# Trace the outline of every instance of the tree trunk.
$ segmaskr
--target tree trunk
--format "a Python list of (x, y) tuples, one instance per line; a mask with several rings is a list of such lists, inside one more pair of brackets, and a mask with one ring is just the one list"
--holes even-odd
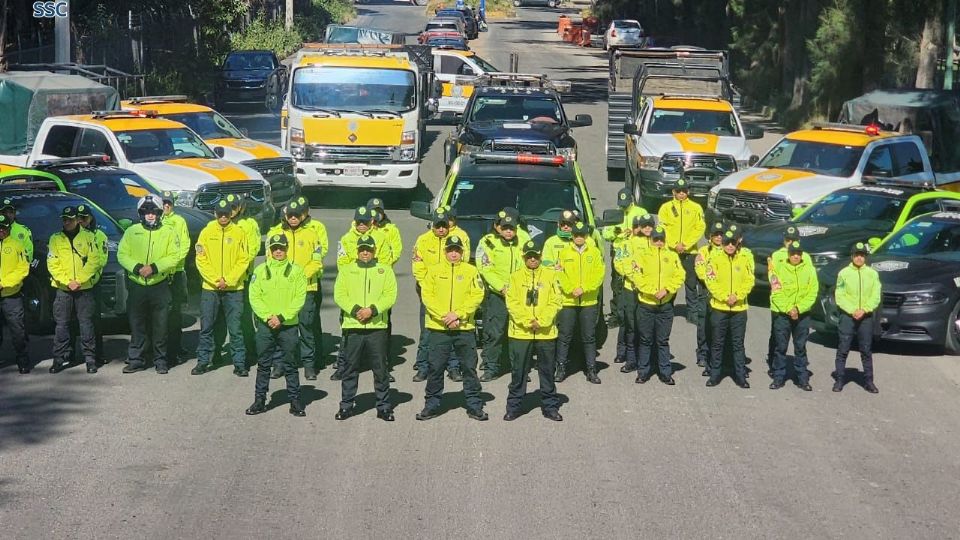
[(294, 11), (294, 0), (286, 0), (285, 13), (285, 30), (292, 30), (293, 25)]
[(923, 89), (934, 88), (936, 71), (944, 37), (943, 16), (943, 6), (941, 1), (935, 0), (929, 3), (928, 15), (925, 20), (920, 43), (916, 81), (915, 86)]

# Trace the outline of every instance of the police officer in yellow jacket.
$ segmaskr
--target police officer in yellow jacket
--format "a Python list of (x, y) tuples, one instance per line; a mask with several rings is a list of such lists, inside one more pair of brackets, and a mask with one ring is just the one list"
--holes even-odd
[(646, 383), (652, 375), (651, 355), (655, 347), (659, 369), (659, 378), (664, 384), (673, 385), (671, 358), (669, 342), (674, 316), (673, 303), (676, 293), (684, 282), (685, 274), (676, 251), (666, 248), (666, 232), (662, 227), (658, 227), (651, 233), (651, 246), (647, 249), (638, 251), (631, 257), (629, 273), (625, 277), (634, 285), (638, 298), (636, 319), (637, 323), (637, 377), (635, 383)]
[(245, 230), (231, 220), (232, 206), (225, 200), (221, 200), (214, 209), (215, 217), (201, 232), (195, 246), (197, 267), (202, 281), (200, 309), (200, 331), (197, 352), (197, 364), (190, 372), (194, 375), (200, 375), (211, 370), (214, 350), (214, 328), (218, 315), (223, 312), (229, 338), (235, 376), (245, 377), (249, 374), (246, 364), (246, 353), (242, 330), (242, 318), (244, 299), (244, 281), (250, 261), (250, 250), (247, 244), (249, 238)]
[(168, 370), (166, 345), (168, 314), (171, 298), (169, 279), (176, 268), (180, 249), (177, 235), (172, 228), (164, 227), (161, 219), (162, 201), (158, 196), (151, 194), (140, 199), (138, 206), (140, 221), (125, 230), (118, 249), (118, 262), (126, 270), (128, 295), (127, 310), (131, 328), (128, 355), (128, 365), (123, 369), (123, 373), (133, 373), (146, 368), (143, 358), (144, 348), (148, 338), (151, 340), (154, 366), (158, 374), (166, 374)]
[[(259, 253), (261, 246), (261, 233), (258, 221), (247, 213), (246, 198), (231, 194), (226, 198), (233, 208), (231, 219), (245, 231), (247, 236), (246, 246), (249, 252), (249, 262), (247, 271), (243, 277), (245, 288), (252, 274), (255, 260)], [(241, 330), (247, 357), (253, 359), (256, 355), (256, 348), (253, 323), (253, 315), (248, 296), (244, 293), (241, 318)], [(218, 342), (223, 339), (223, 328), (221, 324)]]
[(851, 263), (839, 271), (835, 293), (835, 300), (839, 315), (838, 331), (839, 338), (835, 362), (835, 374), (836, 380), (832, 391), (839, 392), (843, 389), (846, 373), (846, 361), (854, 339), (857, 341), (862, 363), (864, 376), (864, 388), (871, 393), (879, 393), (874, 381), (872, 343), (875, 321), (874, 315), (881, 302), (881, 285), (877, 271), (866, 264), (869, 247), (864, 242), (859, 242), (851, 248)]
[(378, 197), (373, 197), (367, 203), (367, 207), (373, 214), (374, 218), (373, 222), (374, 228), (380, 231), (383, 239), (383, 245), (376, 248), (377, 256), (377, 260), (381, 263), (392, 267), (400, 260), (403, 250), (402, 238), (398, 227), (389, 218), (385, 213), (383, 201)]
[[(542, 263), (545, 265), (558, 268), (558, 264), (560, 252), (568, 245), (572, 242), (572, 230), (576, 222), (581, 221), (581, 219), (577, 212), (573, 210), (566, 209), (561, 211), (557, 224), (557, 228), (555, 234), (546, 239), (543, 245), (543, 258)], [(592, 239), (589, 240), (593, 243)]]
[(185, 263), (192, 246), (189, 230), (185, 218), (175, 211), (175, 198), (173, 193), (165, 190), (161, 195), (163, 206), (163, 214), (162, 219), (165, 225), (172, 228), (176, 233), (179, 245), (178, 262), (170, 284), (172, 299), (169, 316), (167, 345), (170, 352), (170, 360), (175, 364), (186, 360), (191, 353), (183, 348), (182, 339), (182, 313), (183, 305), (188, 299), (187, 282), (185, 270)]
[(541, 249), (535, 241), (529, 240), (522, 247), (525, 266), (511, 274), (505, 297), (509, 314), (508, 344), (512, 368), (504, 420), (511, 421), (519, 417), (522, 400), (526, 394), (528, 376), (535, 354), (537, 358), (542, 415), (552, 421), (563, 421), (558, 411), (560, 404), (554, 379), (557, 335), (556, 318), (562, 306), (562, 293), (559, 286), (557, 272), (551, 267), (541, 264)]
[[(310, 214), (310, 207), (306, 198), (302, 196), (297, 198), (296, 202), (301, 211), (301, 227), (313, 230), (318, 237), (321, 249), (320, 260), (324, 259), (329, 250), (329, 240), (327, 230), (324, 224), (318, 219), (313, 218)], [(314, 318), (313, 329), (316, 354), (316, 358), (322, 358), (324, 349), (322, 335), (322, 320), (320, 316), (320, 310), (322, 305), (323, 295), (322, 280), (323, 268), (321, 264), (321, 270), (317, 277), (317, 281), (316, 306), (317, 310)], [(325, 366), (315, 366), (319, 370)], [(273, 378), (278, 378), (279, 374), (275, 374)]]
[(452, 349), (460, 360), (468, 418), (483, 421), (489, 418), (483, 410), (484, 403), (480, 395), (481, 387), (476, 371), (477, 360), (474, 316), (484, 298), (484, 288), (475, 266), (463, 262), (463, 244), (459, 237), (451, 236), (445, 242), (445, 263), (430, 267), (422, 283), (422, 298), (426, 311), (426, 326), (429, 333), (428, 378), (425, 391), (425, 407), (416, 417), (419, 421), (438, 417), (443, 387), (443, 373)]
[(56, 291), (52, 313), (56, 324), (53, 345), (53, 364), (49, 373), (59, 373), (70, 363), (73, 356), (70, 328), (72, 322), (76, 320), (79, 330), (82, 351), (88, 373), (96, 373), (96, 336), (94, 322), (96, 304), (93, 288), (98, 280), (103, 252), (98, 247), (94, 234), (80, 226), (76, 206), (67, 206), (61, 210), (62, 230), (52, 235), (48, 243), (47, 267), (51, 277), (51, 284)]
[(335, 284), (334, 299), (342, 314), (341, 329), (346, 342), (345, 351), (346, 359), (341, 387), (342, 395), (339, 410), (335, 416), (336, 420), (344, 420), (355, 414), (354, 410), (360, 371), (366, 361), (374, 375), (374, 387), (377, 400), (377, 418), (386, 421), (393, 421), (394, 417), (389, 399), (390, 385), (388, 359), (389, 352), (388, 313), (397, 300), (397, 282), (391, 266), (380, 262), (376, 256), (377, 248), (373, 237), (363, 236), (357, 242), (357, 261), (339, 269)]
[[(789, 225), (783, 232), (783, 245), (771, 254), (767, 259), (768, 276), (771, 292), (780, 287), (775, 269), (776, 268), (787, 263), (789, 257), (788, 248), (793, 242), (799, 242), (801, 238), (797, 227), (793, 225)], [(769, 375), (773, 378), (773, 364), (776, 351), (775, 337), (776, 333), (774, 326), (775, 318), (771, 317), (771, 324), (770, 337), (768, 343), (768, 351), (767, 360)], [(801, 250), (803, 262), (808, 263), (812, 265), (812, 261), (807, 253)]]
[[(272, 366), (276, 362), (280, 362), (286, 378), (287, 395), (290, 402), (289, 413), (298, 417), (306, 416), (300, 397), (299, 373), (293, 363), (298, 343), (298, 316), (303, 306), (307, 288), (307, 279), (301, 268), (287, 259), (288, 241), (284, 234), (274, 234), (266, 241), (268, 254), (266, 261), (256, 267), (250, 280), (249, 297), (255, 320), (258, 361), (254, 402), (246, 411), (247, 416), (266, 412), (266, 399)], [(274, 352), (278, 350), (282, 352), (279, 358)]]
[[(429, 269), (447, 262), (445, 249), (446, 241), (450, 236), (450, 218), (446, 208), (439, 208), (432, 214), (431, 228), (419, 236), (414, 244), (412, 256), (412, 273), (416, 282), (416, 291), (420, 300), (420, 333), (414, 367), (416, 371), (413, 382), (421, 382), (427, 379), (428, 366), (429, 334), (425, 325), (425, 308), (422, 301), (422, 292), (423, 282)], [(458, 366), (448, 366), (450, 378), (456, 382), (463, 381)], [(461, 244), (465, 246), (468, 244), (461, 240)]]
[(563, 294), (561, 310), (557, 318), (558, 338), (556, 348), (556, 383), (566, 379), (568, 356), (575, 331), (578, 327), (585, 362), (587, 381), (596, 384), (600, 383), (595, 362), (597, 354), (596, 343), (596, 327), (600, 313), (599, 296), (606, 268), (601, 251), (589, 238), (590, 230), (588, 225), (582, 221), (576, 221), (572, 229), (572, 241), (560, 253), (558, 259), (558, 281)]
[[(23, 298), (21, 292), (23, 283), (29, 273), (29, 264), (25, 248), (17, 239), (11, 236), (12, 222), (4, 215), (0, 213), (0, 319), (7, 328), (11, 337), (19, 373), (26, 374), (32, 370), (27, 350)], [(4, 328), (0, 327), (0, 333)]]
[(88, 204), (81, 204), (76, 207), (80, 226), (94, 234), (96, 247), (102, 254), (97, 272), (96, 282), (91, 290), (95, 301), (94, 314), (94, 324), (96, 340), (96, 356), (97, 362), (109, 363), (110, 359), (103, 356), (103, 344), (101, 322), (101, 313), (102, 309), (100, 293), (100, 279), (102, 272), (108, 261), (108, 239), (105, 233), (97, 226), (97, 222)]
[(697, 365), (703, 368), (702, 376), (709, 376), (710, 343), (709, 338), (709, 294), (706, 285), (706, 268), (710, 255), (715, 251), (722, 250), (722, 241), (725, 230), (723, 223), (718, 221), (712, 225), (706, 233), (707, 237), (707, 243), (698, 249), (695, 261), (695, 271), (701, 291), (706, 293), (699, 296), (699, 304), (697, 312), (698, 317), (697, 324), (697, 347), (696, 351)]
[[(614, 260), (617, 251), (632, 234), (633, 223), (636, 218), (649, 213), (634, 201), (632, 191), (626, 187), (617, 192), (617, 206), (623, 213), (623, 219), (620, 224), (603, 227), (601, 231), (601, 236), (610, 246), (610, 261)], [(623, 276), (611, 266), (611, 275), (610, 322), (620, 327), (617, 352), (615, 363), (623, 363), (624, 345), (622, 341), (623, 316), (619, 304), (623, 288)]]
[[(620, 300), (623, 315), (622, 336), (618, 335), (618, 356), (620, 352), (620, 343), (622, 339), (622, 357), (624, 365), (619, 369), (623, 373), (633, 372), (636, 368), (637, 358), (637, 323), (636, 319), (638, 298), (633, 284), (630, 280), (624, 279)], [(655, 218), (649, 214), (645, 214), (634, 219), (632, 235), (620, 246), (615, 255), (613, 265), (615, 270), (624, 276), (633, 271), (631, 259), (638, 253), (650, 247), (650, 237), (655, 227)]]
[(747, 298), (755, 283), (753, 256), (741, 250), (735, 233), (729, 230), (724, 233), (721, 250), (714, 250), (707, 261), (705, 271), (706, 283), (710, 298), (711, 351), (710, 362), (711, 374), (705, 386), (711, 387), (716, 386), (721, 381), (723, 353), (728, 339), (730, 343), (734, 366), (734, 382), (743, 389), (751, 387), (746, 379), (745, 335), (747, 320)]
[(30, 229), (16, 220), (16, 208), (11, 198), (5, 198), (0, 201), (0, 215), (3, 215), (11, 225), (11, 229), (10, 236), (18, 241), (24, 248), (28, 258), (28, 264), (32, 264), (34, 253), (34, 247), (32, 233)]
[[(308, 380), (316, 380), (316, 358), (319, 354), (314, 330), (320, 311), (320, 303), (319, 282), (322, 275), (324, 247), (316, 229), (304, 227), (302, 219), (302, 211), (297, 201), (292, 201), (283, 208), (283, 222), (270, 229), (267, 234), (268, 238), (282, 234), (287, 240), (287, 260), (300, 267), (307, 279), (305, 303), (298, 316), (299, 342), (299, 358), (304, 368), (304, 377)], [(282, 368), (282, 362), (274, 362), (274, 374), (279, 375), (278, 371)]]
[(695, 325), (698, 319), (699, 290), (695, 270), (695, 261), (697, 246), (706, 229), (703, 209), (699, 204), (689, 198), (689, 187), (685, 179), (681, 178), (676, 183), (673, 189), (673, 199), (663, 204), (658, 211), (659, 224), (667, 231), (667, 246), (679, 254), (686, 276), (684, 287), (686, 308), (686, 320)]
[(773, 380), (769, 389), (778, 389), (783, 387), (786, 376), (786, 352), (791, 336), (794, 346), (794, 367), (797, 385), (805, 391), (812, 391), (809, 381), (806, 347), (810, 324), (810, 312), (817, 298), (819, 286), (816, 271), (809, 258), (804, 258), (805, 254), (799, 241), (793, 241), (787, 247), (788, 256), (786, 260), (774, 266), (768, 266), (768, 274), (771, 284), (770, 307), (773, 326), (774, 355), (772, 369)]
[(483, 307), (482, 366), (483, 373), (480, 380), (484, 382), (492, 380), (501, 375), (501, 362), (503, 355), (507, 328), (508, 316), (505, 301), (506, 287), (512, 274), (523, 265), (520, 243), (517, 235), (518, 221), (513, 215), (504, 210), (499, 213), (494, 225), (494, 231), (484, 236), (479, 243), (477, 253), (477, 260), (480, 275), (488, 291)]

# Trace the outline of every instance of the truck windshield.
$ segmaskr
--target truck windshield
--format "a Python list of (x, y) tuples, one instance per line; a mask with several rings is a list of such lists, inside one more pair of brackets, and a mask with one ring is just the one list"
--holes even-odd
[(691, 110), (679, 109), (657, 109), (653, 111), (647, 132), (653, 134), (690, 133), (699, 133), (712, 134), (720, 136), (739, 136), (740, 132), (735, 117), (731, 112), (719, 111)]
[(210, 111), (208, 112), (199, 112), (164, 115), (164, 117), (186, 125), (204, 139), (235, 138), (244, 138), (240, 131), (225, 118), (217, 112)]
[(904, 257), (920, 257), (955, 262), (960, 261), (960, 221), (953, 219), (948, 220), (932, 219), (919, 219), (908, 224), (880, 247), (877, 251), (876, 255)]
[(559, 123), (562, 117), (558, 101), (549, 97), (496, 95), (491, 96), (479, 96), (475, 99), (471, 113), (471, 120), (476, 121), (509, 121)]
[(893, 228), (902, 212), (906, 200), (880, 194), (851, 191), (843, 191), (830, 194), (814, 204), (796, 220), (800, 224), (832, 225), (841, 224), (853, 227), (870, 228), (889, 230)]
[(460, 217), (494, 217), (504, 207), (515, 207), (524, 219), (532, 219), (548, 221), (556, 221), (563, 209), (575, 209), (584, 217), (583, 200), (574, 181), (540, 180), (524, 178), (458, 178), (450, 198), (450, 204)]
[(198, 136), (188, 129), (182, 128), (162, 129), (119, 131), (115, 133), (128, 160), (134, 163), (152, 162), (186, 158), (213, 158), (217, 157)]
[(414, 72), (407, 70), (346, 67), (326, 67), (301, 67), (294, 72), (291, 94), (291, 103), (293, 107), (308, 111), (314, 109), (341, 110), (388, 110), (394, 112), (405, 112), (416, 108), (416, 77)]
[(223, 70), (269, 70), (275, 67), (273, 54), (260, 52), (236, 52), (229, 54), (224, 63)]
[(764, 156), (756, 166), (764, 168), (777, 168), (801, 170), (829, 176), (844, 177), (850, 177), (856, 169), (864, 150), (864, 147), (858, 147), (787, 139), (783, 139)]

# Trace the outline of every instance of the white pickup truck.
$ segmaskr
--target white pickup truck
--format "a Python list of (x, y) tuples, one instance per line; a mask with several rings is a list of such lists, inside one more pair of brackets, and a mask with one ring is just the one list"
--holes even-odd
[(270, 187), (261, 174), (251, 168), (224, 160), (222, 148), (210, 149), (198, 135), (180, 123), (157, 117), (154, 113), (143, 111), (97, 111), (92, 114), (48, 117), (42, 123), (29, 153), (15, 156), (0, 155), (0, 162), (29, 167), (39, 160), (105, 154), (118, 166), (135, 172), (152, 183), (158, 190), (169, 190), (175, 193), (177, 205), (212, 212), (214, 205), (228, 194), (238, 195), (246, 201), (248, 214), (254, 217), (262, 227), (272, 226), (275, 216)]
[(937, 180), (920, 137), (884, 131), (874, 126), (861, 126), (842, 124), (819, 124), (810, 129), (793, 132), (785, 136), (754, 167), (728, 175), (708, 193), (708, 206), (712, 219), (751, 225), (787, 220), (820, 198), (838, 189), (860, 184), (864, 176), (910, 182), (935, 184)]

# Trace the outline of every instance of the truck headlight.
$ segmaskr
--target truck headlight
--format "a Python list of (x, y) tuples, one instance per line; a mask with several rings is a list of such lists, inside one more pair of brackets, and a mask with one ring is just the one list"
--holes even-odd
[(401, 148), (399, 152), (399, 161), (415, 161), (417, 152), (415, 146), (410, 148)]
[(717, 207), (716, 206), (717, 191), (712, 190), (708, 192), (708, 198), (707, 203), (708, 207), (713, 208)]
[(395, 157), (400, 161), (415, 161), (417, 157), (416, 142), (416, 131), (406, 131), (402, 133), (401, 140), (401, 145)]
[(914, 306), (923, 305), (931, 305), (943, 303), (949, 300), (947, 296), (938, 292), (925, 292), (923, 293), (912, 293), (904, 295), (904, 299), (902, 305), (910, 305)]
[(191, 207), (195, 206), (198, 192), (194, 190), (180, 190), (178, 191), (173, 191), (175, 203), (176, 206), (187, 207)]
[(642, 156), (640, 164), (640, 169), (651, 170), (658, 170), (660, 166), (661, 158), (658, 156)]
[(823, 252), (825, 253), (812, 254), (811, 258), (814, 266), (824, 266), (835, 260), (839, 258), (839, 252)]

